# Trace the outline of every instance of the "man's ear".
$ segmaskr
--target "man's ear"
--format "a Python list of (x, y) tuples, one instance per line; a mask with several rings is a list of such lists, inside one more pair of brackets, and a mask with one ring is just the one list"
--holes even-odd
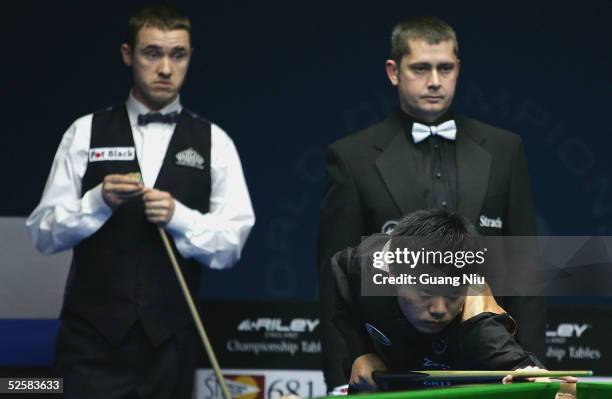
[(133, 55), (131, 47), (126, 43), (123, 43), (120, 48), (120, 50), (124, 64), (127, 66), (132, 66), (133, 62)]
[(393, 86), (397, 86), (399, 83), (399, 75), (398, 77), (399, 69), (398, 71), (399, 66), (397, 65), (396, 61), (389, 59), (385, 61), (385, 67), (388, 78)]

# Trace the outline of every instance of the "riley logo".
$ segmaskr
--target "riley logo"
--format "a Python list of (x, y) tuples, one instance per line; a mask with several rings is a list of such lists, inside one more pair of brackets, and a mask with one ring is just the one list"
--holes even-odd
[(500, 217), (498, 217), (495, 219), (488, 218), (487, 216), (481, 214), (480, 219), (480, 227), (496, 228), (501, 229), (503, 224), (503, 223)]
[(590, 325), (586, 324), (579, 324), (561, 323), (556, 330), (550, 330), (546, 331), (546, 337), (549, 337), (553, 338), (557, 337), (564, 338), (571, 338), (575, 336), (576, 338), (580, 338), (587, 329), (591, 327)]
[(287, 324), (283, 324), (282, 318), (259, 318), (254, 320), (249, 319), (245, 319), (238, 325), (238, 331), (247, 331), (249, 332), (262, 330), (268, 332), (295, 332), (300, 333), (308, 331), (309, 332), (313, 332), (315, 328), (319, 325), (319, 319), (303, 319), (299, 318), (293, 319)]
[(190, 167), (203, 170), (204, 166), (205, 159), (196, 151), (191, 147), (187, 149), (180, 152), (175, 155), (176, 159), (176, 164), (182, 166)]

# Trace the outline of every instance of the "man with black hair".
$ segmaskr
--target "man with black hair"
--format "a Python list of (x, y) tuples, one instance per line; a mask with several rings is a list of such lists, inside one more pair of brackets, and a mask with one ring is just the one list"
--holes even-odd
[(193, 321), (158, 232), (160, 226), (167, 232), (192, 296), (197, 297), (202, 265), (215, 269), (230, 268), (240, 257), (243, 246), (254, 223), (254, 215), (238, 154), (232, 140), (221, 128), (182, 107), (179, 96), (193, 52), (190, 20), (171, 6), (144, 7), (129, 20), (127, 41), (120, 48), (124, 63), (133, 69), (133, 88), (125, 103), (79, 118), (65, 133), (57, 153), (40, 203), (26, 221), (30, 235), (41, 253), (50, 253), (73, 248), (74, 253), (61, 316), (62, 322), (57, 339), (55, 365), (60, 376), (64, 378), (64, 397), (81, 399), (146, 398), (191, 399), (195, 368), (203, 352)]
[[(331, 320), (335, 290), (329, 266), (331, 257), (339, 250), (359, 244), (361, 237), (391, 231), (401, 217), (416, 210), (441, 207), (462, 214), (475, 225), (481, 235), (518, 236), (536, 236), (534, 214), (526, 158), (521, 138), (515, 134), (466, 117), (453, 110), (452, 106), (460, 68), (458, 40), (452, 27), (436, 17), (414, 17), (397, 24), (392, 31), (390, 56), (385, 63), (387, 77), (398, 93), (399, 109), (385, 120), (330, 144), (327, 149), (325, 162), (328, 181), (322, 203), (318, 243), (318, 255), (323, 353), (323, 368), (328, 390), (346, 383), (351, 365), (347, 362), (345, 344)], [(544, 356), (545, 301), (541, 298), (514, 296), (498, 298), (500, 303), (518, 322), (517, 341), (539, 356)], [(510, 262), (504, 267), (513, 275), (530, 274), (530, 269), (520, 262)], [(509, 260), (514, 251), (508, 251), (505, 258)]]
[(445, 369), (474, 370), (510, 370), (529, 367), (543, 367), (537, 358), (522, 348), (514, 339), (515, 321), (496, 303), (487, 287), (477, 295), (467, 296), (470, 284), (436, 284), (418, 283), (387, 286), (386, 294), (377, 293), (371, 279), (373, 275), (381, 272), (395, 278), (407, 270), (414, 276), (423, 275), (439, 277), (451, 277), (479, 271), (457, 268), (453, 265), (420, 263), (407, 268), (393, 261), (384, 267), (373, 267), (372, 260), (378, 252), (394, 252), (398, 249), (451, 252), (464, 251), (477, 251), (477, 233), (473, 225), (465, 218), (457, 214), (438, 209), (417, 211), (400, 220), (391, 235), (379, 234), (369, 237), (358, 246), (338, 252), (332, 259), (332, 271), (338, 294), (333, 320), (346, 342), (349, 350), (351, 365), (350, 384), (359, 389), (374, 389), (375, 384), (372, 378), (372, 371)]

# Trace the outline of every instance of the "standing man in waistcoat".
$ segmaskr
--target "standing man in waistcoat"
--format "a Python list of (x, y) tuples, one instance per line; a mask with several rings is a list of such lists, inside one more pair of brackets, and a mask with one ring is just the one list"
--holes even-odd
[[(445, 22), (433, 17), (416, 17), (397, 24), (391, 34), (391, 54), (385, 65), (388, 79), (398, 90), (400, 108), (385, 120), (331, 144), (326, 152), (326, 171), (328, 180), (321, 210), (318, 248), (324, 364), (323, 368), (328, 389), (347, 383), (353, 358), (349, 359), (344, 342), (332, 320), (337, 295), (330, 269), (330, 259), (338, 250), (359, 244), (362, 236), (390, 232), (401, 217), (419, 209), (442, 208), (462, 214), (477, 227), (480, 235), (505, 235), (530, 236), (536, 233), (532, 200), (526, 159), (521, 138), (515, 134), (463, 116), (451, 108), (460, 69), (458, 42), (454, 30)], [(518, 323), (517, 339), (524, 348), (543, 359), (545, 310), (543, 299), (532, 297), (505, 297), (497, 300)], [(529, 273), (523, 265), (508, 265), (510, 273)]]
[(195, 366), (203, 350), (187, 306), (158, 232), (159, 225), (169, 234), (183, 273), (193, 295), (197, 295), (200, 271), (205, 266), (215, 269), (229, 268), (237, 261), (255, 219), (239, 157), (232, 141), (220, 127), (185, 109), (180, 102), (179, 91), (185, 79), (192, 54), (190, 20), (170, 6), (153, 6), (142, 9), (129, 20), (127, 42), (121, 46), (122, 61), (133, 70), (133, 87), (125, 103), (77, 119), (64, 135), (57, 153), (40, 203), (27, 220), (27, 228), (38, 250), (46, 254), (73, 248), (74, 253), (61, 316), (62, 321), (56, 344), (55, 367), (63, 379), (65, 398), (191, 398)]

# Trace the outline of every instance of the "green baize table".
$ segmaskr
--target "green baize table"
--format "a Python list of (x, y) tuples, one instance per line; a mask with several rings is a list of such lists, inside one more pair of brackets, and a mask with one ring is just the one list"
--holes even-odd
[[(473, 399), (554, 399), (560, 387), (560, 382), (524, 382), (526, 383), (500, 384), (490, 384), (459, 386), (444, 388), (433, 388), (427, 389), (395, 392), (367, 393), (352, 396), (370, 399), (443, 399), (450, 398)], [(577, 399), (612, 399), (612, 383), (577, 382)], [(338, 396), (331, 396), (326, 399), (338, 399)]]

